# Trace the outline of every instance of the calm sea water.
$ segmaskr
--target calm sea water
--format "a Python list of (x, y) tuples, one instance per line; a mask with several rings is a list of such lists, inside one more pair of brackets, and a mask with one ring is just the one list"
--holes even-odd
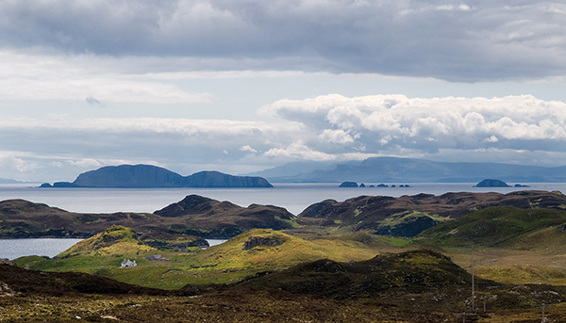
[(81, 240), (82, 239), (0, 239), (0, 258), (7, 258), (12, 260), (19, 257), (34, 255), (52, 257), (67, 249)]
[[(346, 199), (363, 195), (398, 197), (404, 195), (415, 195), (421, 193), (440, 195), (447, 192), (496, 192), (505, 193), (522, 190), (557, 190), (566, 193), (566, 183), (529, 183), (529, 188), (481, 188), (473, 187), (474, 183), (414, 183), (407, 187), (398, 187), (401, 183), (390, 183), (398, 186), (383, 188), (372, 187), (360, 188), (339, 188), (337, 184), (275, 184), (275, 188), (233, 189), (218, 188), (214, 189), (179, 188), (161, 189), (102, 189), (80, 188), (40, 188), (27, 185), (0, 185), (0, 201), (11, 199), (22, 199), (38, 203), (43, 203), (69, 211), (87, 213), (140, 212), (146, 212), (150, 213), (181, 200), (187, 195), (195, 194), (223, 201), (228, 201), (244, 207), (254, 203), (281, 206), (296, 215), (312, 204), (328, 199), (342, 201)], [(18, 250), (24, 250), (25, 246), (19, 247), (18, 243), (34, 243), (26, 240), (41, 240), (39, 244), (46, 247), (52, 244), (53, 250), (44, 251), (41, 255), (52, 256), (64, 250), (74, 243), (67, 241), (70, 245), (61, 245), (59, 241), (68, 239), (24, 239), (20, 240), (0, 240), (0, 258), (12, 258), (30, 253), (18, 253)], [(32, 245), (31, 250), (40, 250)]]

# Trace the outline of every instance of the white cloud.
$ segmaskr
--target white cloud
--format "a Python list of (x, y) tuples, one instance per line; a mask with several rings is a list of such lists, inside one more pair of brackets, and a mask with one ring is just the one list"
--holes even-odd
[(305, 100), (282, 100), (262, 109), (265, 113), (296, 121), (302, 120), (305, 127), (323, 133), (328, 140), (329, 134), (348, 133), (358, 133), (356, 137), (343, 142), (354, 145), (362, 145), (370, 150), (382, 149), (386, 146), (398, 146), (426, 150), (435, 150), (449, 148), (460, 149), (499, 147), (497, 148), (517, 148), (522, 145), (536, 145), (538, 149), (549, 150), (564, 149), (559, 143), (566, 144), (566, 103), (540, 100), (530, 96), (514, 96), (490, 99), (484, 98), (457, 98), (451, 97), (427, 99), (423, 98), (409, 98), (397, 95), (384, 95), (348, 98), (335, 95), (328, 95)]
[(319, 140), (335, 144), (349, 144), (354, 142), (354, 139), (350, 134), (343, 130), (339, 129), (337, 130), (325, 129), (319, 136)]
[(485, 137), (484, 142), (490, 142), (494, 143), (499, 141), (499, 139), (495, 136), (493, 135), (488, 138), (486, 138)]
[(15, 174), (15, 178), (19, 177), (23, 173), (30, 172), (38, 169), (40, 166), (37, 162), (29, 161), (14, 154), (1, 153), (0, 156), (0, 167), (6, 172), (10, 172)]
[(265, 156), (269, 157), (273, 157), (285, 159), (290, 160), (296, 159), (309, 160), (322, 161), (335, 160), (337, 157), (323, 152), (313, 150), (307, 146), (300, 140), (298, 140), (285, 147), (272, 148), (265, 152)]
[(257, 153), (257, 150), (253, 148), (249, 145), (245, 145), (240, 148), (241, 151), (253, 153)]
[(85, 159), (71, 160), (66, 160), (65, 162), (70, 165), (72, 166), (84, 168), (91, 168), (93, 169), (98, 168), (104, 165), (101, 161), (95, 159), (87, 158), (83, 158)]
[(457, 4), (459, 5), (454, 4), (451, 4), (447, 5), (442, 5), (438, 6), (435, 8), (436, 10), (445, 11), (469, 11), (473, 9), (468, 5), (466, 4)]

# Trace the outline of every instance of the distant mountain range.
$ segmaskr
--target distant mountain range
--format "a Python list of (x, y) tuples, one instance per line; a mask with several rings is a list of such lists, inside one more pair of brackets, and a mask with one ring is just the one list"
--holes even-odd
[(23, 184), (27, 182), (23, 182), (11, 179), (0, 178), (0, 184)]
[(166, 169), (160, 167), (149, 165), (121, 165), (119, 166), (109, 166), (80, 174), (74, 182), (57, 182), (52, 185), (48, 183), (40, 185), (43, 187), (85, 187), (108, 188), (155, 188), (178, 187), (199, 187), (203, 188), (224, 187), (273, 187), (266, 179), (255, 176), (235, 176), (215, 171), (203, 171), (188, 176), (184, 176)]
[(429, 182), (476, 183), (487, 178), (492, 178), (514, 183), (531, 182), (566, 182), (566, 166), (556, 167), (531, 166), (497, 163), (465, 162), (438, 162), (420, 159), (385, 157), (376, 157), (360, 161), (353, 161), (341, 163), (316, 162), (290, 163), (283, 166), (249, 174), (256, 176), (262, 176), (273, 183), (337, 183), (348, 181), (371, 183), (424, 183)]

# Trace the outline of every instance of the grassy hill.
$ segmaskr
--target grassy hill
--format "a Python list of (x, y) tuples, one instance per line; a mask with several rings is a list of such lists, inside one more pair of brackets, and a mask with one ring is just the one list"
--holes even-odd
[(92, 237), (81, 241), (58, 255), (57, 258), (64, 258), (78, 256), (128, 256), (155, 251), (156, 249), (143, 243), (139, 238), (139, 235), (129, 228), (115, 225)]
[(536, 208), (524, 210), (511, 207), (493, 207), (470, 214), (444, 223), (423, 232), (415, 241), (415, 245), (422, 245), (431, 246), (451, 255), (456, 263), (469, 265), (473, 258), (476, 274), (484, 278), (504, 283), (529, 283), (566, 285), (566, 251), (563, 247), (566, 243), (566, 211), (562, 210), (542, 209)]
[[(54, 260), (36, 256), (22, 257), (13, 261), (19, 266), (37, 270), (56, 271), (79, 271), (99, 275), (142, 286), (171, 289), (177, 289), (189, 284), (210, 284), (233, 283), (258, 272), (282, 270), (304, 262), (325, 258), (343, 262), (369, 259), (376, 255), (375, 247), (356, 240), (352, 237), (336, 237), (332, 239), (316, 239), (308, 240), (271, 229), (253, 229), (235, 237), (222, 244), (203, 250), (199, 248), (192, 248), (186, 252), (167, 250), (157, 250), (143, 243), (131, 229), (122, 227), (113, 227), (105, 232), (83, 241), (60, 254)], [(119, 266), (124, 257), (136, 261), (139, 266), (125, 269)], [(152, 254), (160, 254), (169, 261), (152, 261), (145, 258)], [(379, 239), (379, 243), (385, 246), (387, 239)]]
[(337, 239), (333, 240), (323, 239), (312, 239), (308, 240), (279, 231), (262, 229), (253, 229), (229, 240), (223, 244), (209, 248), (199, 253), (196, 257), (201, 263), (216, 264), (221, 267), (240, 268), (260, 268), (264, 270), (287, 268), (302, 262), (326, 258), (338, 261), (346, 261), (368, 259), (375, 255), (375, 250), (360, 242), (347, 239)]
[(441, 224), (422, 233), (420, 237), (430, 240), (442, 246), (456, 247), (461, 246), (498, 247), (530, 249), (553, 246), (566, 243), (566, 234), (561, 234), (559, 226), (566, 223), (566, 211), (549, 209), (520, 209), (512, 207), (493, 207), (477, 211), (459, 218)]

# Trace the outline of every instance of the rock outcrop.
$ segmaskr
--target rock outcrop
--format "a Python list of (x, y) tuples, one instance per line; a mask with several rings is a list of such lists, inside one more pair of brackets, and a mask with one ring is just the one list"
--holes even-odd
[(253, 236), (248, 239), (244, 244), (242, 250), (249, 250), (258, 247), (275, 247), (283, 244), (285, 241), (284, 239), (277, 237), (257, 237)]
[(12, 266), (16, 265), (7, 258), (0, 258), (0, 265), (4, 265), (3, 264)]

